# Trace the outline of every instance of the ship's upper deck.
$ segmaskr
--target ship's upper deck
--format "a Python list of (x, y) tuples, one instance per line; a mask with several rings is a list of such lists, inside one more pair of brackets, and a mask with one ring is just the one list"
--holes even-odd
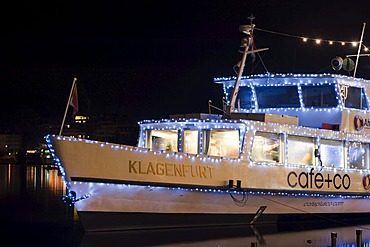
[[(332, 128), (349, 132), (358, 131), (359, 127), (351, 123), (359, 119), (358, 125), (366, 126), (370, 111), (369, 105), (370, 85), (370, 80), (361, 79), (337, 74), (262, 74), (260, 75), (245, 76), (241, 78), (235, 109), (239, 113), (267, 113), (283, 115), (294, 116), (299, 118), (299, 125), (303, 126), (321, 128), (325, 126), (335, 126)], [(213, 82), (223, 84), (224, 95), (228, 105), (230, 102), (230, 95), (232, 92), (236, 78), (234, 77), (224, 77), (220, 78), (215, 78)]]

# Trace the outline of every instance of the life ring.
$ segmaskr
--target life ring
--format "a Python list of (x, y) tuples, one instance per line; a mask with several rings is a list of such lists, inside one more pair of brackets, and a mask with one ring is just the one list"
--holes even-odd
[(369, 190), (370, 188), (370, 174), (366, 174), (368, 175), (364, 175), (363, 178), (363, 187), (366, 189), (364, 190)]
[(354, 126), (356, 131), (361, 131), (363, 129), (364, 125), (364, 121), (362, 117), (358, 115), (357, 114), (354, 118)]

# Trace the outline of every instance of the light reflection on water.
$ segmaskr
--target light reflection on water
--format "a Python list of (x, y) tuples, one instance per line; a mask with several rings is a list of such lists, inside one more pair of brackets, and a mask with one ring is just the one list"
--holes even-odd
[(0, 195), (18, 195), (22, 194), (24, 189), (30, 193), (35, 193), (43, 191), (51, 195), (58, 196), (63, 194), (66, 190), (65, 186), (63, 181), (58, 174), (58, 170), (55, 169), (55, 166), (35, 164), (36, 165), (8, 164), (2, 164), (0, 167), (0, 183), (4, 185), (0, 189)]
[(78, 246), (83, 234), (82, 228), (79, 224), (77, 215), (73, 207), (69, 207), (62, 201), (62, 197), (66, 192), (66, 188), (64, 183), (54, 166), (50, 166), (38, 164), (0, 164), (0, 217), (1, 221), (0, 228), (0, 246), (12, 246), (33, 243), (39, 246)]
[(61, 199), (66, 192), (66, 188), (62, 178), (54, 167), (37, 164), (32, 165), (14, 164), (0, 164), (0, 217), (1, 221), (0, 228), (0, 246), (13, 246), (32, 243), (38, 246), (88, 247), (93, 246), (111, 247), (116, 246), (158, 246), (168, 247), (172, 246), (183, 247), (193, 246), (206, 247), (223, 247), (252, 246), (253, 242), (260, 246), (274, 247), (279, 246), (289, 247), (306, 246), (331, 246), (331, 233), (337, 232), (337, 246), (344, 247), (356, 247), (356, 230), (362, 230), (362, 241), (365, 247), (370, 247), (370, 225), (356, 225), (350, 226), (338, 223), (332, 226), (321, 229), (315, 226), (305, 224), (293, 225), (277, 225), (226, 227), (218, 227), (168, 230), (134, 231), (99, 233), (84, 233), (75, 210), (64, 203)]

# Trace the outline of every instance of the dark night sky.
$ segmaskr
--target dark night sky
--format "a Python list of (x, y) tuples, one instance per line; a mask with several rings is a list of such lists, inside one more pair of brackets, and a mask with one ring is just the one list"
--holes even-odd
[[(249, 23), (248, 16), (254, 14), (256, 27), (277, 32), (307, 37), (349, 41), (359, 40), (363, 24), (369, 20), (369, 3), (365, 1), (330, 1), (260, 0), (247, 1), (232, 0), (146, 1), (122, 1), (118, 2), (67, 1), (19, 1), (1, 10), (0, 53), (0, 99), (1, 107), (0, 131), (17, 128), (20, 122), (30, 128), (41, 122), (62, 120), (70, 88), (74, 77), (78, 79), (79, 102), (81, 113), (90, 114), (116, 113), (131, 116), (133, 120), (159, 118), (178, 113), (207, 112), (209, 98), (217, 106), (221, 106), (221, 87), (213, 83), (214, 77), (235, 75), (233, 68), (239, 57), (238, 50), (242, 34), (238, 31), (239, 25)], [(304, 43), (298, 39), (255, 30), (256, 48), (268, 47), (270, 50), (261, 54), (269, 72), (334, 73), (329, 64), (333, 57), (357, 53), (357, 48)], [(356, 77), (370, 77), (369, 65), (370, 59), (361, 57)], [(364, 44), (370, 46), (370, 31), (365, 31)], [(254, 63), (254, 72), (264, 72), (261, 63)], [(252, 67), (247, 65), (245, 74), (251, 73)], [(19, 118), (30, 119), (26, 123)]]

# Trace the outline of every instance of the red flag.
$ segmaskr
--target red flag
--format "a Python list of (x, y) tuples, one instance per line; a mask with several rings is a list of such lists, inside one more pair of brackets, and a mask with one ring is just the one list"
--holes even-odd
[(79, 109), (78, 102), (77, 86), (77, 82), (76, 84), (75, 82), (72, 94), (70, 100), (69, 105), (73, 107), (73, 118), (76, 115)]

